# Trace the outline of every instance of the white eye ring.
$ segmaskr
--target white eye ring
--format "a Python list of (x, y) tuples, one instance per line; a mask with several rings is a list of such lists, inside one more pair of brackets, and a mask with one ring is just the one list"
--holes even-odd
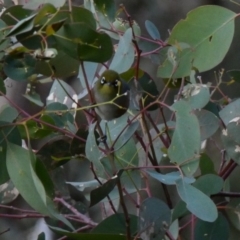
[(115, 87), (118, 87), (119, 85), (119, 80), (117, 79), (115, 79), (114, 84)]
[(106, 83), (105, 77), (102, 77), (101, 81), (100, 79), (100, 82), (102, 85)]

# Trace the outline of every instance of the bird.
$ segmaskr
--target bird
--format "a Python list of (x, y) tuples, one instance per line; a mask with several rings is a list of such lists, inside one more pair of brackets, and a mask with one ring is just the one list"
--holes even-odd
[[(95, 110), (102, 120), (109, 121), (121, 117), (127, 111), (129, 107), (130, 97), (130, 90), (129, 86), (125, 81), (121, 79), (119, 75), (116, 71), (108, 69), (103, 72), (99, 78), (95, 83), (93, 88), (93, 92), (94, 96), (97, 106)], [(114, 101), (111, 103), (106, 103), (106, 102)]]

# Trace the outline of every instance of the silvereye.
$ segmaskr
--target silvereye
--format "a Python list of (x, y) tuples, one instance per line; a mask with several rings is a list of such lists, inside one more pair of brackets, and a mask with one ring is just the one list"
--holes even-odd
[[(110, 121), (123, 115), (127, 110), (129, 106), (129, 91), (130, 89), (127, 83), (122, 80), (117, 72), (112, 70), (107, 70), (103, 72), (103, 73), (100, 77), (96, 82), (94, 86), (93, 91), (95, 98), (96, 103), (98, 104), (102, 104), (103, 105), (99, 105), (96, 109), (97, 114), (104, 120)], [(114, 98), (114, 103), (109, 103), (103, 104), (101, 103), (112, 101)]]

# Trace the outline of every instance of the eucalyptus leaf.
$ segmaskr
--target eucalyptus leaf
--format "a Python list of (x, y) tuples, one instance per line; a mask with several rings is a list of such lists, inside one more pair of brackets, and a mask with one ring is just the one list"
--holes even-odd
[(186, 183), (181, 179), (177, 180), (177, 184), (176, 185), (178, 193), (181, 198), (186, 204), (189, 211), (201, 220), (209, 222), (213, 222), (217, 219), (218, 215), (217, 208), (213, 201), (206, 195), (202, 192), (196, 188), (191, 185)]
[[(206, 174), (204, 175), (199, 177), (193, 184), (194, 188), (195, 187), (204, 193), (209, 196), (215, 194), (219, 193), (223, 187), (224, 182), (222, 178), (220, 176), (213, 174)], [(209, 184), (210, 183), (212, 184)]]
[(233, 120), (235, 120), (235, 121), (240, 119), (240, 99), (238, 99), (230, 103), (222, 109), (219, 113), (220, 117), (226, 126), (229, 122)]
[(171, 161), (180, 165), (184, 173), (188, 176), (190, 176), (197, 170), (199, 161), (200, 153), (200, 143), (201, 145), (200, 136), (200, 129), (198, 121), (196, 116), (192, 112), (190, 104), (183, 100), (181, 100), (173, 104), (172, 108), (176, 111), (176, 127), (173, 135), (171, 144), (168, 150), (168, 154)]
[[(187, 43), (192, 47), (181, 50), (180, 48), (174, 56), (176, 63), (175, 67), (167, 58), (158, 69), (158, 77), (168, 78), (172, 77), (177, 78), (189, 76), (193, 66), (201, 72), (211, 69), (222, 61), (228, 51), (232, 41), (234, 33), (234, 21), (236, 17), (236, 14), (230, 10), (219, 6), (207, 5), (196, 8), (188, 13), (186, 19), (179, 21), (173, 29), (168, 40), (168, 44), (178, 46), (178, 43)], [(185, 33), (191, 33), (190, 35)]]
[(54, 34), (54, 38), (57, 43), (58, 48), (59, 48), (73, 58), (83, 61), (102, 62), (108, 61), (111, 56), (113, 52), (113, 48), (112, 43), (110, 38), (107, 34), (103, 33), (99, 33), (94, 30), (86, 24), (81, 22), (73, 23), (66, 24), (61, 28)]
[(87, 159), (93, 163), (93, 166), (96, 173), (98, 177), (106, 178), (104, 167), (100, 161), (102, 154), (99, 149), (96, 142), (95, 135), (95, 125), (97, 124), (93, 124), (89, 126), (89, 132), (86, 143), (85, 150)]
[(219, 213), (219, 215), (217, 219), (212, 223), (206, 222), (199, 219), (196, 222), (195, 228), (194, 231), (194, 239), (197, 240), (204, 240), (202, 239), (211, 240), (224, 240), (229, 239), (230, 232), (230, 227), (228, 222), (224, 215), (221, 213)]
[(149, 34), (154, 40), (161, 39), (160, 36), (160, 34), (157, 28), (150, 20), (146, 20), (145, 22), (145, 26)]
[(199, 121), (201, 136), (201, 141), (205, 140), (209, 138), (217, 131), (220, 126), (220, 120), (212, 113), (204, 109), (202, 109), (199, 111), (197, 110), (194, 112)]
[[(105, 219), (94, 228), (91, 232), (92, 233), (96, 233), (117, 234), (115, 233), (121, 234), (125, 234), (126, 232), (126, 221), (125, 217), (123, 213), (118, 213), (110, 216)], [(129, 218), (131, 235), (134, 235), (137, 231), (137, 229), (138, 217), (134, 215), (130, 214), (129, 213)]]
[(191, 184), (191, 183), (195, 182), (195, 179), (192, 177), (183, 177), (180, 172), (176, 171), (165, 174), (163, 174), (153, 171), (149, 170), (145, 171), (152, 177), (161, 182), (167, 185), (175, 185), (177, 180), (181, 179), (182, 178), (184, 182)]
[(156, 239), (162, 239), (164, 236), (167, 229), (169, 228), (171, 219), (171, 212), (167, 205), (162, 201), (156, 198), (151, 197), (153, 198), (148, 198), (142, 202), (141, 206), (140, 207), (139, 219), (138, 230), (143, 238), (143, 239), (147, 239), (151, 240)]
[(231, 224), (239, 231), (240, 231), (240, 220), (239, 216), (240, 212), (240, 199), (238, 198), (236, 199), (231, 199), (229, 202), (226, 206), (225, 211)]
[(30, 76), (37, 72), (36, 71), (35, 67), (36, 59), (29, 55), (25, 55), (24, 57), (15, 57), (11, 55), (7, 55), (4, 59), (4, 65), (3, 69), (6, 75), (10, 78), (17, 81), (26, 82)]
[(119, 73), (121, 73), (126, 71), (130, 68), (134, 61), (135, 53), (134, 47), (132, 41), (132, 29), (130, 28), (128, 29), (127, 29), (123, 36), (120, 37), (120, 39), (117, 50), (114, 56), (109, 68), (118, 72)]
[(91, 191), (90, 198), (90, 207), (96, 204), (106, 197), (107, 197), (109, 193), (113, 190), (116, 185), (119, 180), (120, 182), (120, 178), (123, 172), (123, 170), (120, 170), (117, 174), (110, 179), (108, 181), (101, 185), (97, 188)]
[(231, 79), (235, 80), (234, 81), (239, 83), (240, 81), (240, 70), (236, 70), (238, 69), (234, 70), (230, 70), (226, 72), (230, 75)]
[(209, 102), (210, 98), (210, 91), (208, 86), (204, 84), (189, 84), (185, 86), (182, 92), (187, 102), (188, 101), (191, 106), (192, 109), (200, 109), (202, 108)]
[(30, 151), (11, 143), (7, 143), (7, 157), (6, 155), (7, 162), (7, 168), (11, 179), (17, 189), (28, 204), (42, 214), (55, 218), (63, 222), (71, 228), (73, 228), (70, 222), (62, 216), (55, 211), (54, 205), (50, 197), (46, 195), (45, 189), (42, 183), (36, 173), (34, 169), (35, 166), (33, 164), (36, 160), (34, 156)]
[(34, 18), (36, 15), (36, 13), (32, 15), (23, 19), (24, 20), (21, 20), (11, 29), (7, 35), (7, 37), (8, 37), (21, 34), (29, 31), (32, 30), (32, 29), (34, 25)]
[(0, 110), (0, 121), (7, 122), (13, 122), (18, 116), (18, 111), (14, 108), (11, 106), (7, 104), (8, 105), (3, 105)]
[(226, 129), (223, 129), (222, 132), (222, 139), (223, 145), (229, 157), (239, 164), (240, 164), (240, 127), (238, 123), (239, 120), (236, 119), (236, 121), (230, 122), (226, 127)]

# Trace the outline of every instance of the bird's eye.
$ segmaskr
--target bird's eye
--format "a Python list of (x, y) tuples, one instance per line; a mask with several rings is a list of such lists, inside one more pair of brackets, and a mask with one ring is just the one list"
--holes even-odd
[(119, 86), (119, 80), (117, 78), (114, 82), (114, 86), (117, 87)]
[(105, 77), (102, 77), (101, 81), (100, 82), (102, 85), (106, 83), (106, 81)]

